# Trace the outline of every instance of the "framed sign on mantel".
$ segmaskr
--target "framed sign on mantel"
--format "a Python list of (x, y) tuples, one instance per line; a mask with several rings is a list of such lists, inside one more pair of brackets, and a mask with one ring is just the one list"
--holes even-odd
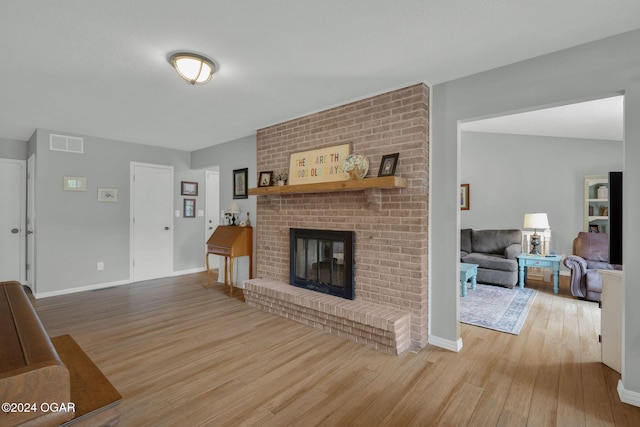
[(341, 172), (341, 167), (344, 160), (350, 153), (350, 144), (345, 144), (301, 152), (294, 153), (290, 155), (289, 175), (289, 185), (306, 184), (339, 181), (343, 181), (349, 179)]

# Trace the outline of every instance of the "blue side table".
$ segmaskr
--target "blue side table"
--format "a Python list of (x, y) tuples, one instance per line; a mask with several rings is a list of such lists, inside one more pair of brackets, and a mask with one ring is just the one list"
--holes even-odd
[(467, 292), (467, 288), (466, 284), (469, 279), (471, 279), (471, 285), (472, 289), (476, 289), (477, 284), (476, 280), (478, 264), (460, 263), (460, 275), (461, 295), (466, 298)]
[(553, 290), (555, 294), (558, 294), (559, 288), (559, 269), (560, 263), (564, 256), (565, 255), (535, 255), (523, 253), (517, 256), (519, 269), (519, 285), (521, 289), (524, 288), (524, 284), (526, 280), (527, 271), (527, 267), (552, 268), (554, 273), (554, 285)]

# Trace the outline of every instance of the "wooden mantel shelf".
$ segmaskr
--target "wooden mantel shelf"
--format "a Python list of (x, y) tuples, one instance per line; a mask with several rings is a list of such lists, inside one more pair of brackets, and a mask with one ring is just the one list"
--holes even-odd
[(249, 195), (268, 195), (291, 194), (318, 193), (327, 192), (350, 191), (373, 189), (382, 189), (407, 188), (407, 182), (405, 178), (393, 176), (387, 176), (385, 177), (376, 177), (357, 180), (351, 180), (331, 182), (293, 185), (263, 187), (251, 188), (247, 191)]

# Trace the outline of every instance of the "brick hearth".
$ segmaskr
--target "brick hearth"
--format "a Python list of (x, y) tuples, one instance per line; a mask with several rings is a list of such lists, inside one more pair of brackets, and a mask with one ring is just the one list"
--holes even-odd
[(366, 345), (372, 348), (393, 354), (399, 354), (410, 347), (409, 331), (410, 327), (410, 313), (372, 303), (353, 301), (292, 286), (285, 283), (264, 279), (253, 279), (244, 282), (244, 294), (246, 303), (250, 306), (294, 320)]

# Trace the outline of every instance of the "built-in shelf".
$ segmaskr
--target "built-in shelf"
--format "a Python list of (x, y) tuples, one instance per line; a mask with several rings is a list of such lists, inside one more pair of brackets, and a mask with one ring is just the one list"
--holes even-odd
[(357, 180), (351, 180), (332, 182), (305, 184), (277, 186), (251, 188), (247, 191), (249, 195), (267, 195), (294, 194), (315, 193), (345, 191), (351, 191), (373, 189), (392, 189), (397, 188), (399, 189), (407, 187), (407, 182), (405, 178), (393, 176), (387, 176), (385, 177), (376, 177)]

